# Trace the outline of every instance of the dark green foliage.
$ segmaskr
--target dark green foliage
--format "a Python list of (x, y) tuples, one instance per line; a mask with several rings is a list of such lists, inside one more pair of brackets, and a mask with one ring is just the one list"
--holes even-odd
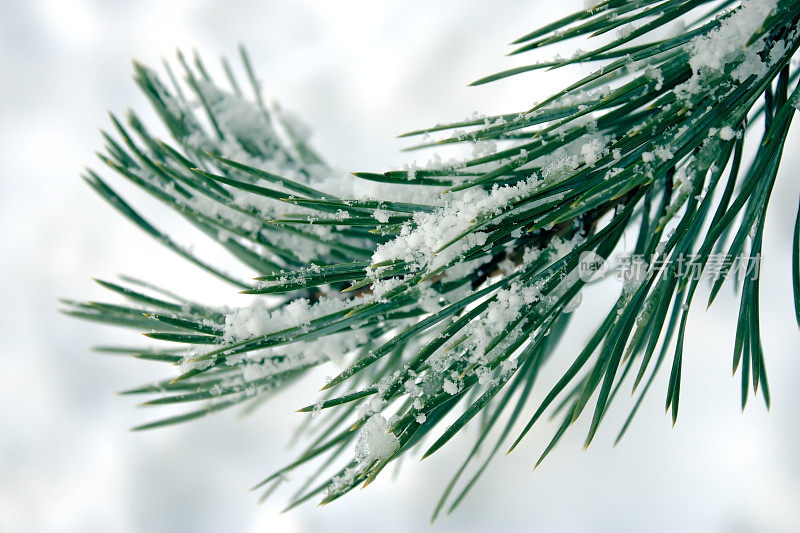
[[(356, 174), (348, 179), (382, 183), (394, 193), (386, 199), (348, 198), (324, 189), (333, 173), (281, 109), (266, 107), (246, 54), (241, 55), (256, 103), (247, 103), (227, 61), (223, 65), (232, 93), (216, 87), (198, 56), (192, 66), (179, 54), (188, 96), (169, 69), (170, 89), (148, 68), (135, 63), (135, 78), (173, 138), (169, 142), (153, 137), (133, 113), (112, 121), (116, 135), (105, 134), (104, 164), (175, 210), (255, 273), (255, 281), (239, 280), (197, 256), (141, 216), (91, 169), (84, 178), (113, 207), (165, 246), (242, 291), (264, 296), (272, 307), (253, 311), (272, 318), (276, 326), (242, 336), (230, 333), (237, 312), (202, 305), (132, 279), (98, 283), (128, 300), (128, 304), (63, 302), (72, 316), (145, 330), (148, 337), (169, 343), (155, 348), (105, 348), (101, 351), (182, 365), (176, 378), (124, 392), (155, 395), (145, 406), (200, 402), (202, 407), (135, 428), (146, 429), (182, 422), (239, 404), (251, 407), (335, 354), (327, 339), (349, 335), (358, 341), (344, 348), (347, 365), (326, 385), (319, 400), (299, 410), (327, 415), (301, 428), (310, 442), (296, 460), (256, 486), (272, 493), (287, 473), (314, 460), (322, 461), (290, 502), (289, 508), (316, 496), (329, 503), (361, 483), (369, 484), (388, 463), (430, 440), (422, 457), (433, 454), (468, 426), (476, 427), (477, 440), (433, 513), (457, 507), (500, 448), (515, 447), (548, 411), (562, 421), (540, 462), (581, 415), (589, 411), (588, 447), (625, 380), (640, 392), (618, 438), (624, 434), (661, 368), (670, 367), (665, 406), (675, 422), (678, 416), (685, 334), (696, 289), (722, 250), (727, 258), (760, 258), (767, 208), (799, 96), (796, 70), (791, 63), (799, 45), (800, 3), (783, 0), (720, 69), (692, 67), (692, 44), (715, 34), (747, 9), (735, 1), (679, 0), (607, 0), (517, 39), (514, 55), (575, 37), (618, 36), (573, 57), (523, 66), (479, 79), (477, 85), (529, 71), (585, 63), (599, 64), (592, 73), (529, 110), (426, 128), (402, 136), (450, 135), (412, 147), (495, 142), (498, 150), (445, 167)], [(587, 280), (577, 274), (586, 253), (603, 260), (621, 252), (625, 228), (639, 232), (633, 251), (648, 267), (641, 277), (628, 281), (602, 322), (556, 384), (538, 383), (547, 393), (538, 407), (528, 403), (540, 369), (547, 361)], [(751, 387), (770, 403), (759, 326), (759, 279), (752, 273), (743, 279), (733, 361), (742, 378), (742, 407)], [(392, 255), (387, 243), (430, 228), (453, 214), (469, 194), (487, 206), (433, 248)], [(359, 429), (375, 410), (387, 415), (398, 449), (366, 463), (348, 456)], [(800, 324), (800, 213), (794, 233), (793, 285)], [(289, 322), (298, 298), (304, 298), (312, 311), (306, 319)], [(710, 305), (732, 267), (726, 263), (711, 285)], [(679, 35), (665, 37), (664, 26), (680, 19), (687, 25)], [(750, 73), (741, 68), (755, 53), (764, 66)], [(454, 489), (475, 461), (480, 465), (459, 491)], [(754, 159), (744, 160), (744, 145), (754, 136)], [(404, 197), (396, 191), (415, 188), (434, 194)]]

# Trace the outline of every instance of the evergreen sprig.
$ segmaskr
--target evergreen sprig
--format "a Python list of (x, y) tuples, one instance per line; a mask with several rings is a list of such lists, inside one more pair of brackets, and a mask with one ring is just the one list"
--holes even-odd
[[(474, 145), (482, 156), (383, 173), (337, 174), (308, 143), (304, 128), (279, 107), (266, 105), (246, 52), (240, 54), (254, 100), (247, 100), (227, 61), (222, 64), (230, 89), (218, 87), (199, 57), (178, 56), (183, 85), (165, 62), (169, 86), (147, 67), (134, 63), (134, 77), (172, 137), (169, 142), (152, 136), (134, 112), (111, 118), (114, 134), (104, 133), (105, 149), (99, 158), (110, 168), (176, 211), (258, 275), (253, 281), (239, 280), (179, 243), (136, 211), (98, 173), (87, 169), (84, 179), (96, 192), (137, 226), (189, 261), (247, 293), (269, 296), (248, 308), (226, 309), (204, 305), (132, 278), (98, 284), (126, 299), (127, 304), (64, 301), (66, 314), (147, 331), (146, 336), (164, 342), (155, 348), (104, 347), (98, 350), (181, 366), (175, 378), (123, 392), (154, 397), (144, 405), (202, 404), (189, 411), (134, 428), (147, 429), (182, 422), (242, 403), (253, 409), (273, 391), (332, 359), (346, 364), (323, 388), (322, 397), (299, 411), (325, 414), (300, 428), (309, 441), (296, 460), (256, 485), (268, 495), (294, 470), (316, 460), (319, 464), (292, 498), (288, 509), (313, 498), (332, 502), (359, 484), (369, 484), (388, 463), (425, 444), (423, 458), (435, 453), (472, 421), (478, 438), (433, 512), (455, 509), (504, 443), (513, 450), (546, 412), (562, 420), (538, 465), (585, 410), (590, 418), (587, 447), (624, 382), (639, 394), (618, 439), (625, 433), (660, 369), (671, 368), (665, 406), (675, 422), (678, 414), (685, 330), (702, 271), (709, 270), (722, 250), (728, 258), (758, 259), (761, 252), (765, 216), (789, 129), (800, 99), (793, 59), (800, 45), (800, 3), (794, 1), (604, 0), (515, 40), (515, 55), (581, 36), (605, 43), (569, 58), (529, 64), (479, 79), (476, 85), (535, 70), (598, 62), (592, 73), (528, 110), (447, 124), (403, 134), (423, 140), (412, 149), (457, 143)], [(626, 282), (602, 323), (534, 411), (528, 404), (534, 384), (581, 297), (587, 257), (599, 264), (624, 250), (621, 237), (628, 227), (638, 231), (633, 253), (647, 268)], [(768, 406), (769, 394), (759, 326), (759, 279), (753, 274), (743, 281), (732, 366), (741, 369), (741, 406), (760, 388)], [(795, 303), (800, 324), (800, 211), (794, 233), (792, 266)], [(732, 266), (726, 263), (713, 281), (708, 304), (713, 301)], [(379, 183), (380, 199), (356, 193), (364, 184)], [(744, 157), (746, 141), (755, 135), (753, 160)], [(480, 449), (492, 438), (494, 443), (481, 460)], [(664, 27), (678, 23), (682, 31), (670, 34)]]

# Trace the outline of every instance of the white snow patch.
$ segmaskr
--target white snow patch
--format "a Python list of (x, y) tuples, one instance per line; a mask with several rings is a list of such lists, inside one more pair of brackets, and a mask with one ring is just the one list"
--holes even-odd
[(726, 141), (730, 141), (736, 137), (736, 134), (732, 128), (728, 126), (724, 126), (719, 130), (718, 134), (720, 138)]
[(388, 424), (385, 418), (379, 414), (374, 414), (367, 419), (360, 429), (356, 440), (355, 449), (355, 457), (360, 465), (367, 466), (376, 461), (388, 459), (399, 447), (399, 440), (393, 433), (389, 432)]

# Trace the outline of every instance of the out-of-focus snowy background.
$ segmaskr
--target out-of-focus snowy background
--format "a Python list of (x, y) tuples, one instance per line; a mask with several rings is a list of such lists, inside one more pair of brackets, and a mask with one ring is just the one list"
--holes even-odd
[[(356, 1), (143, 1), (133, 2), (0, 0), (0, 465), (0, 531), (424, 531), (436, 499), (465, 454), (463, 437), (423, 463), (407, 461), (396, 481), (387, 474), (371, 486), (322, 509), (310, 504), (287, 514), (279, 514), (286, 492), (259, 506), (247, 488), (293, 456), (285, 445), (300, 416), (293, 409), (310, 401), (319, 379), (281, 396), (244, 421), (230, 413), (155, 432), (133, 434), (126, 429), (154, 415), (113, 392), (164, 376), (159, 365), (89, 353), (89, 345), (129, 342), (135, 335), (72, 320), (56, 313), (57, 297), (98, 298), (104, 293), (88, 279), (130, 273), (222, 303), (236, 304), (239, 297), (168, 253), (104, 205), (76, 176), (100, 145), (99, 127), (108, 127), (106, 109), (121, 112), (128, 105), (147, 115), (148, 107), (130, 79), (130, 58), (154, 65), (177, 47), (196, 48), (210, 60), (222, 53), (234, 56), (237, 42), (246, 43), (268, 94), (312, 124), (318, 149), (334, 164), (347, 170), (383, 170), (410, 160), (393, 136), (410, 129), (481, 112), (518, 111), (574, 77), (575, 71), (527, 75), (485, 87), (465, 89), (469, 80), (523, 62), (501, 57), (508, 41), (583, 4), (577, 0), (558, 3), (532, 0)], [(762, 325), (774, 407), (767, 413), (760, 396), (740, 413), (738, 377), (730, 378), (730, 362), (737, 305), (727, 290), (708, 313), (698, 305), (687, 335), (680, 417), (674, 430), (663, 409), (666, 375), (657, 383), (631, 431), (615, 449), (611, 444), (626, 411), (618, 404), (588, 452), (583, 452), (581, 425), (534, 474), (530, 468), (554, 429), (544, 424), (512, 455), (498, 457), (455, 516), (440, 519), (430, 531), (537, 530), (800, 531), (800, 337), (793, 321), (790, 282), (790, 234), (797, 203), (800, 137), (795, 127), (768, 220), (762, 288)], [(599, 314), (588, 294), (559, 359), (562, 365), (586, 337)], [(148, 213), (162, 214), (152, 202), (140, 203)]]

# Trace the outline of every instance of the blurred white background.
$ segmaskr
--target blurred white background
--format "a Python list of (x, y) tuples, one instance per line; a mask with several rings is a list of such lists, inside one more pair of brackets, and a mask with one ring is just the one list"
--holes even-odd
[[(103, 204), (76, 176), (101, 144), (97, 127), (108, 127), (106, 109), (120, 112), (129, 105), (147, 117), (149, 109), (130, 79), (131, 57), (155, 66), (177, 47), (198, 49), (209, 62), (219, 54), (234, 56), (238, 41), (247, 45), (267, 92), (314, 126), (316, 146), (334, 164), (347, 170), (384, 170), (410, 160), (393, 137), (403, 131), (480, 112), (518, 111), (574, 77), (574, 71), (524, 75), (499, 84), (467, 89), (465, 85), (479, 76), (525, 62), (502, 57), (510, 40), (583, 4), (578, 0), (554, 4), (543, 0), (341, 1), (145, 1), (133, 2), (0, 0), (0, 423), (0, 531), (425, 531), (434, 503), (466, 452), (464, 436), (423, 463), (407, 460), (396, 481), (387, 475), (368, 488), (321, 509), (311, 504), (281, 516), (286, 492), (260, 506), (246, 488), (293, 457), (285, 445), (300, 416), (293, 409), (309, 402), (320, 381), (310, 380), (243, 421), (231, 413), (151, 433), (132, 433), (126, 429), (154, 415), (113, 392), (163, 376), (159, 365), (89, 353), (88, 346), (135, 340), (135, 335), (72, 320), (57, 313), (57, 297), (96, 298), (104, 293), (89, 280), (127, 272), (219, 303), (238, 304), (240, 297), (169, 254)], [(728, 289), (708, 313), (698, 305), (687, 335), (680, 417), (674, 430), (663, 408), (667, 374), (661, 376), (628, 436), (614, 449), (612, 445), (627, 405), (617, 404), (589, 451), (582, 452), (583, 426), (571, 434), (534, 474), (530, 469), (554, 430), (543, 424), (511, 455), (498, 457), (455, 516), (441, 518), (430, 531), (540, 531), (629, 530), (800, 531), (800, 386), (799, 339), (791, 302), (790, 263), (791, 231), (799, 189), (798, 131), (795, 127), (768, 218), (762, 289), (762, 325), (774, 406), (768, 414), (759, 395), (741, 414), (738, 377), (730, 378), (732, 340), (738, 305)], [(564, 366), (600, 315), (587, 296), (558, 360)], [(560, 370), (556, 363), (543, 378), (537, 399)], [(149, 214), (163, 215), (153, 203), (135, 203)]]

